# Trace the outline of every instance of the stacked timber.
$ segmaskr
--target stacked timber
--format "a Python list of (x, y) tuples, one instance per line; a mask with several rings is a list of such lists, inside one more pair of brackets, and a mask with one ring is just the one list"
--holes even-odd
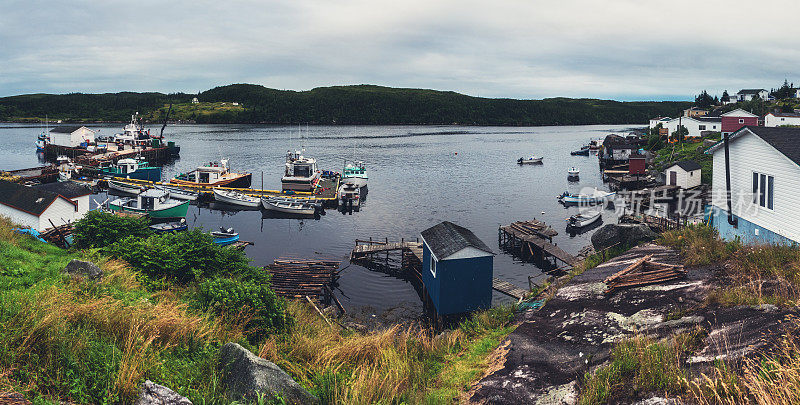
[(61, 225), (52, 227), (40, 233), (40, 237), (46, 241), (55, 245), (62, 248), (67, 248), (70, 246), (66, 239), (72, 234), (74, 229), (71, 223)]
[(652, 261), (652, 255), (646, 255), (624, 269), (610, 276), (604, 280), (607, 286), (605, 293), (610, 294), (619, 289), (660, 283), (686, 277), (686, 271), (682, 265), (674, 265), (656, 262)]
[(272, 287), (276, 294), (282, 297), (302, 299), (307, 296), (316, 299), (320, 299), (324, 296), (327, 286), (332, 284), (337, 274), (336, 272), (340, 265), (339, 261), (316, 260), (281, 259), (277, 259), (271, 264), (264, 268), (272, 275)]

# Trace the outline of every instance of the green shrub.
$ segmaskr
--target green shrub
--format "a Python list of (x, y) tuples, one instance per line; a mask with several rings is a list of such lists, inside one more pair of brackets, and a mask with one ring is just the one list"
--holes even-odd
[(73, 232), (75, 247), (80, 248), (93, 248), (104, 247), (129, 237), (143, 238), (152, 235), (152, 231), (149, 227), (149, 218), (145, 217), (131, 217), (115, 215), (110, 213), (98, 211), (89, 211), (85, 217), (75, 223)]
[(284, 302), (276, 296), (269, 283), (269, 277), (265, 272), (263, 277), (241, 277), (237, 279), (225, 278), (219, 278), (202, 281), (199, 286), (198, 300), (203, 310), (212, 310), (225, 318), (248, 317), (250, 321), (246, 323), (246, 333), (252, 339), (257, 339), (266, 335), (272, 331), (284, 329), (286, 323)]

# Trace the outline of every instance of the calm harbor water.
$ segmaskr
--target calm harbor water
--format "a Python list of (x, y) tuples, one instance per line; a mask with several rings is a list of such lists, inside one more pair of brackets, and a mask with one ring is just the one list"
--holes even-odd
[[(264, 265), (279, 257), (337, 258), (345, 265), (356, 238), (416, 239), (420, 231), (443, 220), (449, 220), (470, 229), (496, 251), (494, 275), (526, 289), (529, 276), (540, 276), (541, 272), (535, 265), (521, 262), (498, 248), (497, 227), (519, 220), (542, 219), (559, 231), (553, 242), (572, 254), (588, 244), (591, 232), (572, 236), (565, 232), (565, 218), (578, 210), (557, 204), (556, 196), (566, 190), (577, 192), (583, 187), (603, 187), (596, 156), (571, 156), (568, 152), (609, 133), (626, 133), (628, 126), (495, 127), (421, 126), (315, 126), (307, 127), (236, 125), (176, 125), (167, 128), (164, 135), (181, 146), (181, 157), (163, 168), (165, 179), (210, 161), (228, 158), (234, 171), (253, 172), (253, 188), (260, 187), (263, 173), (263, 188), (280, 189), (285, 152), (305, 145), (306, 155), (317, 159), (321, 169), (341, 171), (344, 159), (365, 160), (369, 177), (369, 192), (361, 211), (347, 216), (331, 209), (320, 220), (263, 218), (259, 211), (223, 211), (194, 206), (190, 207), (187, 220), (191, 226), (212, 230), (222, 226), (235, 228), (243, 239), (256, 243), (245, 251), (255, 265)], [(383, 318), (414, 317), (422, 311), (420, 299), (409, 282), (353, 265), (342, 272), (336, 294), (349, 311)], [(40, 163), (33, 145), (41, 127), (16, 124), (0, 124), (0, 170), (34, 167)], [(532, 155), (545, 156), (543, 165), (516, 165), (516, 158)], [(121, 131), (122, 124), (93, 126), (101, 134), (109, 135)], [(568, 182), (567, 171), (572, 166), (580, 168), (580, 182)], [(616, 222), (614, 211), (607, 208), (603, 214), (603, 222)], [(493, 301), (496, 305), (510, 299), (495, 292)]]

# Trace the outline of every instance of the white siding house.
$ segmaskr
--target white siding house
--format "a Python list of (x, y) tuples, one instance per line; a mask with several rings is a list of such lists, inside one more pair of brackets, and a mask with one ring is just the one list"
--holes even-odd
[(8, 217), (17, 224), (34, 229), (40, 232), (50, 228), (55, 224), (57, 226), (77, 219), (77, 209), (76, 204), (61, 195), (5, 181), (0, 181), (0, 215)]
[(54, 145), (68, 147), (77, 147), (81, 145), (82, 142), (91, 143), (95, 142), (95, 132), (92, 130), (84, 126), (60, 126), (50, 130), (50, 143)]
[(794, 113), (768, 113), (764, 118), (764, 126), (769, 127), (776, 127), (788, 125), (796, 126), (800, 126), (800, 114)]
[(696, 162), (687, 160), (683, 160), (672, 165), (666, 168), (665, 173), (666, 185), (674, 185), (684, 189), (688, 189), (700, 186), (701, 182), (701, 166)]
[(721, 118), (717, 117), (704, 117), (700, 118), (688, 117), (681, 117), (669, 120), (666, 124), (662, 125), (669, 130), (669, 135), (677, 131), (679, 125), (685, 127), (688, 131), (688, 137), (700, 137), (710, 132), (721, 132)]
[(33, 187), (39, 190), (42, 190), (57, 194), (70, 200), (76, 207), (75, 220), (82, 218), (90, 209), (90, 201), (91, 191), (87, 186), (70, 181), (59, 182), (40, 184)]
[(756, 96), (763, 100), (767, 100), (769, 96), (769, 92), (764, 89), (741, 89), (736, 95), (736, 99), (741, 102), (744, 101), (750, 101)]
[(800, 141), (800, 129), (790, 128), (746, 127), (731, 134), (729, 144), (731, 192), (731, 211), (733, 224), (729, 224), (724, 149), (724, 142), (719, 142), (705, 152), (713, 155), (712, 204), (712, 222), (724, 239), (739, 237), (745, 242), (778, 243), (800, 242), (800, 165)]

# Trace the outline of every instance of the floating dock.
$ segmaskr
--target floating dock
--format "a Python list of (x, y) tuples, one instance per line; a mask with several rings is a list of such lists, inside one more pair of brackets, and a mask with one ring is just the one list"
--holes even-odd
[(526, 259), (531, 257), (547, 260), (558, 260), (571, 266), (575, 265), (579, 260), (553, 243), (551, 239), (559, 233), (543, 222), (534, 219), (530, 221), (518, 221), (506, 226), (501, 226), (498, 231), (498, 244), (504, 249), (512, 253), (517, 253)]
[(509, 282), (501, 280), (497, 278), (493, 278), (493, 285), (492, 287), (494, 290), (509, 296), (516, 299), (521, 300), (530, 292), (516, 286)]
[(272, 275), (271, 285), (277, 295), (286, 298), (302, 299), (306, 297), (322, 301), (331, 299), (330, 286), (338, 276), (337, 271), (340, 265), (340, 261), (326, 260), (286, 259), (275, 259), (273, 263), (263, 268)]

